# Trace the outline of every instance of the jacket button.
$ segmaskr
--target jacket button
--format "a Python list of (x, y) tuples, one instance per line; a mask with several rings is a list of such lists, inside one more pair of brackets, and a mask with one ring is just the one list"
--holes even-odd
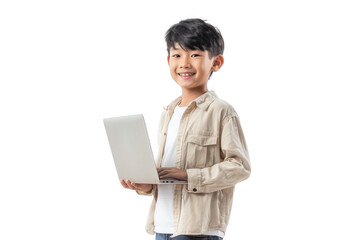
[(197, 192), (197, 189), (195, 188), (193, 188), (193, 192)]
[(166, 132), (165, 131), (164, 136), (166, 136)]

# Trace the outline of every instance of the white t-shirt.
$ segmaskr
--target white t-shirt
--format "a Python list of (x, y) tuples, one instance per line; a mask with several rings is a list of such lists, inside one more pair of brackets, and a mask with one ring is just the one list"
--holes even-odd
[[(154, 219), (155, 228), (155, 232), (160, 233), (169, 234), (173, 234), (174, 230), (173, 206), (174, 188), (175, 185), (171, 184), (159, 184), (158, 187), (158, 196), (156, 204)], [(170, 121), (168, 126), (167, 137), (164, 152), (163, 158), (161, 163), (161, 167), (175, 167), (176, 155), (176, 140), (181, 118), (187, 106), (183, 107), (176, 106), (172, 117)], [(204, 235), (216, 235), (224, 237), (224, 233), (218, 230), (206, 232)]]
[[(174, 184), (159, 184), (158, 187), (158, 195), (155, 212), (154, 218), (155, 228), (155, 232), (159, 233), (172, 234), (174, 231), (173, 208)], [(176, 140), (180, 122), (182, 116), (187, 107), (188, 106), (182, 107), (176, 106), (172, 117), (170, 121), (168, 126), (167, 137), (164, 152), (163, 158), (161, 163), (161, 167), (175, 167), (176, 155)]]

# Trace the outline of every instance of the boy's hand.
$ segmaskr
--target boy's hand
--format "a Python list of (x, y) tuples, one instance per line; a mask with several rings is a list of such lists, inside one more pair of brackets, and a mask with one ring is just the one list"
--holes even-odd
[(173, 178), (181, 180), (187, 181), (187, 178), (188, 179), (186, 170), (184, 170), (174, 167), (167, 167), (163, 168), (157, 168), (157, 169), (159, 176), (160, 179), (171, 178)]
[(123, 179), (120, 181), (123, 187), (127, 189), (135, 190), (140, 191), (147, 193), (151, 191), (153, 187), (152, 184), (140, 184), (132, 182), (129, 180), (123, 180)]

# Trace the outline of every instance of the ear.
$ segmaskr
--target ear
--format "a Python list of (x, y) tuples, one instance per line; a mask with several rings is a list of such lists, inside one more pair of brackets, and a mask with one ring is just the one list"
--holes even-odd
[(213, 72), (217, 72), (222, 66), (224, 63), (224, 59), (223, 55), (220, 54), (220, 55), (215, 56), (213, 62), (212, 68), (211, 68)]
[(170, 65), (170, 61), (169, 63), (170, 59), (170, 56), (168, 54), (167, 59), (168, 65)]

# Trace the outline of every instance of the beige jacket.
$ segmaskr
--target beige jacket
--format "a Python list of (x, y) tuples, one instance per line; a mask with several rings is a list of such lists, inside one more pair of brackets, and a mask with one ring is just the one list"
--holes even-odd
[[(174, 227), (175, 231), (172, 237), (179, 235), (198, 235), (213, 230), (219, 230), (225, 233), (231, 212), (235, 184), (249, 177), (251, 169), (247, 147), (237, 114), (231, 105), (224, 101), (219, 99), (213, 91), (208, 91), (196, 99), (190, 102), (181, 119), (176, 142), (176, 166), (181, 169), (187, 169), (188, 185), (175, 185), (174, 200)], [(164, 150), (168, 125), (175, 107), (182, 100), (179, 96), (166, 108), (161, 117), (158, 137), (159, 151), (156, 161), (157, 167), (160, 167)], [(151, 193), (154, 197), (150, 209), (146, 226), (146, 231), (154, 235), (154, 213), (159, 190), (155, 184)]]

